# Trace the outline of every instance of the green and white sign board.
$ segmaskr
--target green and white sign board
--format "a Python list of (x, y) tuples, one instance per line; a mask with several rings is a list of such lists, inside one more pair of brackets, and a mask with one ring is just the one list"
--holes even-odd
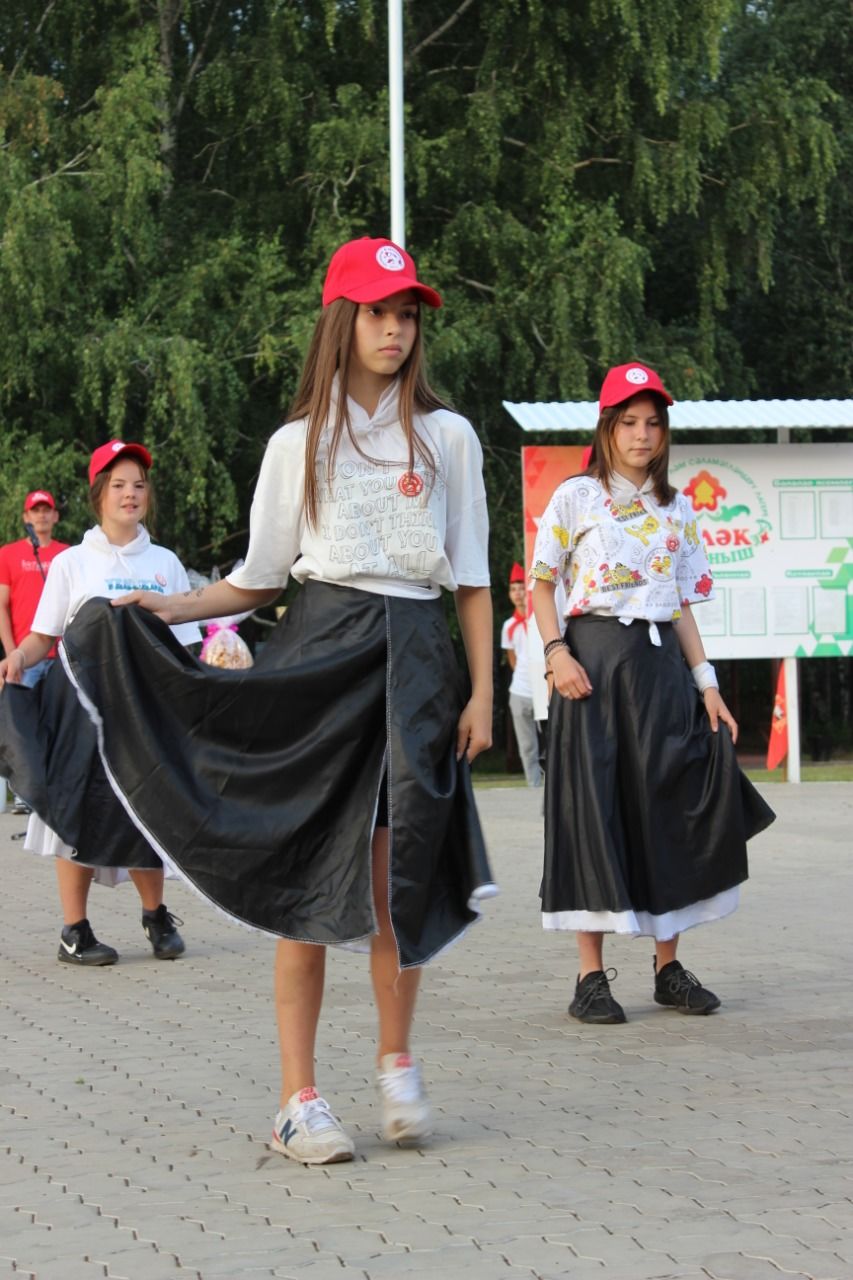
[(704, 541), (714, 579), (715, 598), (693, 608), (709, 658), (839, 657), (853, 655), (853, 444), (823, 445), (743, 445), (672, 446), (670, 462), (670, 481), (691, 499), (699, 533)]

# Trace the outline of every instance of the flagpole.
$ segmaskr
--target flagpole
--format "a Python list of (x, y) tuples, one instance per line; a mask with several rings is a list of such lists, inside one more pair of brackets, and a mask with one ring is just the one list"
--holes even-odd
[(801, 758), (798, 679), (798, 666), (796, 657), (787, 657), (782, 660), (784, 668), (786, 696), (786, 709), (788, 740), (788, 748), (786, 764), (786, 775), (788, 783), (801, 783)]
[(401, 247), (405, 247), (405, 188), (404, 147), (404, 81), (402, 0), (388, 0), (388, 67), (389, 89), (390, 163), (390, 238)]

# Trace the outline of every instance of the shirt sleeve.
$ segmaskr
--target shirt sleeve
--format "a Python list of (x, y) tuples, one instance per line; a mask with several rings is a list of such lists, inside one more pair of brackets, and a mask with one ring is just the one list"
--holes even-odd
[(483, 471), (483, 455), (481, 446), (472, 425), (465, 419), (457, 419), (462, 428), (450, 432), (450, 446), (446, 460), (446, 518), (445, 553), (458, 586), (490, 586), (488, 555), (489, 525)]
[(12, 584), (11, 579), (11, 567), (9, 557), (9, 544), (0, 548), (0, 585), (4, 585), (11, 588)]
[(71, 602), (71, 583), (70, 570), (71, 562), (67, 552), (62, 552), (50, 562), (50, 570), (47, 576), (31, 626), (31, 630), (48, 636), (62, 636), (66, 625)]
[(507, 619), (503, 624), (501, 632), (501, 649), (507, 650), (515, 648), (512, 641), (509, 637), (509, 630), (512, 620), (513, 619)]
[(678, 494), (679, 514), (682, 521), (682, 539), (678, 558), (676, 575), (680, 599), (683, 604), (692, 604), (714, 598), (713, 578), (696, 516), (686, 498)]
[(297, 424), (287, 424), (273, 435), (264, 454), (251, 508), (249, 546), (244, 563), (226, 577), (236, 587), (244, 589), (282, 589), (286, 586), (291, 568), (299, 556), (304, 517), (304, 438)]
[(534, 547), (533, 562), (530, 572), (531, 578), (556, 583), (564, 577), (571, 554), (571, 517), (569, 497), (562, 485), (555, 491), (540, 520)]

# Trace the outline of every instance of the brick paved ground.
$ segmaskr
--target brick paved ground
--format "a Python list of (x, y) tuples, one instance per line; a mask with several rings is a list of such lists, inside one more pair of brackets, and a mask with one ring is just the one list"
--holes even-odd
[(278, 1083), (270, 997), (271, 941), (223, 923), (181, 886), (172, 886), (167, 901), (184, 919), (189, 955), (175, 964), (156, 963), (146, 952), (133, 889), (93, 890), (91, 914), (97, 933), (122, 951), (115, 968), (84, 972), (55, 962), (58, 928), (52, 866), (20, 852), (21, 818), (0, 816), (6, 906), (0, 944), (0, 1275), (55, 1280), (201, 1280), (297, 1276), (305, 1280), (572, 1278), (579, 1280), (788, 1280), (852, 1280), (853, 1268), (851, 913), (853, 785), (766, 788), (781, 820), (752, 844), (753, 877), (736, 917), (686, 936), (682, 959), (723, 996), (724, 1010), (709, 1019), (686, 1018), (653, 1005), (649, 943), (614, 941), (606, 958), (619, 969), (617, 992), (631, 1019), (625, 1027), (582, 1028), (565, 1014), (574, 971), (570, 939), (541, 933), (536, 913), (541, 836), (537, 794), (515, 788), (478, 792), (502, 895), (476, 930), (429, 971), (420, 1010), (418, 1044), (437, 1113), (437, 1135), (423, 1151), (388, 1149), (380, 1142), (372, 1081), (373, 1019), (363, 957), (333, 954), (321, 1040), (322, 1088), (358, 1140), (355, 1163), (308, 1171), (265, 1148)]

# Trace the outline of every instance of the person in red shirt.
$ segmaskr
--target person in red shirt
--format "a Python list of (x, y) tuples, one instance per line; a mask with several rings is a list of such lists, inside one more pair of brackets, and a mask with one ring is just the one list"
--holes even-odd
[[(26, 537), (0, 547), (0, 639), (7, 657), (29, 633), (51, 562), (68, 544), (54, 539), (53, 533), (60, 516), (53, 496), (46, 489), (38, 489), (26, 495), (21, 518), (28, 533)], [(56, 652), (55, 646), (43, 661), (26, 670), (22, 683), (32, 687), (45, 673)], [(13, 813), (26, 814), (30, 809), (21, 798), (16, 796), (12, 809)]]

